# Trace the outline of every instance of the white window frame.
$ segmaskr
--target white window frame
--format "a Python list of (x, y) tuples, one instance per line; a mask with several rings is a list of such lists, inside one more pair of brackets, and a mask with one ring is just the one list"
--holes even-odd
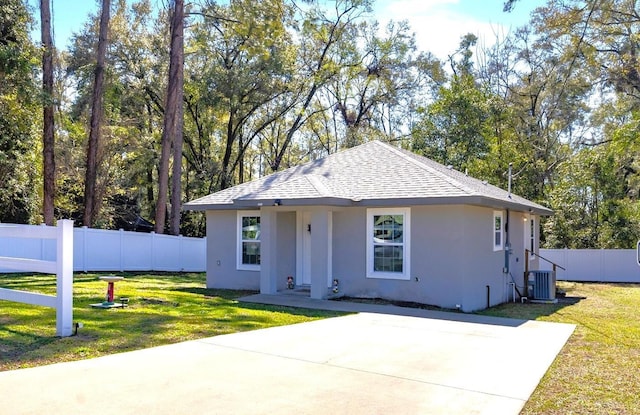
[[(366, 277), (369, 278), (383, 279), (410, 280), (410, 231), (411, 227), (410, 220), (410, 208), (372, 208), (367, 210), (366, 243)], [(373, 236), (374, 232), (374, 216), (379, 216), (382, 215), (403, 215), (403, 240), (401, 245), (403, 249), (402, 264), (403, 272), (383, 272), (374, 270), (374, 247), (375, 245)]]
[[(260, 210), (252, 210), (250, 211), (237, 211), (237, 232), (236, 259), (236, 268), (239, 270), (256, 271), (260, 271), (260, 264), (244, 264), (243, 262), (242, 249), (244, 240), (242, 238), (242, 228), (243, 218), (248, 217), (260, 217)], [(256, 239), (260, 245), (260, 249), (262, 248), (260, 238)]]
[(529, 218), (528, 230), (529, 236), (527, 243), (527, 248), (530, 251), (529, 260), (535, 259), (536, 246), (537, 224), (536, 219), (534, 215), (530, 215)]
[[(491, 230), (492, 228), (492, 239), (493, 251), (500, 251), (504, 249), (504, 211), (493, 211)], [(500, 226), (498, 230), (495, 225), (498, 218), (500, 219)], [(500, 238), (499, 243), (496, 243), (496, 236), (499, 232)]]

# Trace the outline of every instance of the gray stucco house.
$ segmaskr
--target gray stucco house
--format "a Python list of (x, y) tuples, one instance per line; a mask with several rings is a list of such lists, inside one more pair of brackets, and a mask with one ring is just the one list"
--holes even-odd
[[(423, 157), (378, 141), (373, 141), (344, 151), (197, 199), (186, 204), (185, 209), (206, 211), (207, 231), (207, 288), (259, 289), (264, 295), (287, 291), (287, 277), (292, 276), (296, 286), (308, 287), (311, 298), (323, 299), (333, 295), (334, 280), (338, 280), (338, 294), (355, 297), (383, 298), (473, 311), (511, 300), (514, 280), (520, 288), (523, 284), (525, 249), (538, 252), (538, 217), (553, 214), (549, 209)], [(536, 269), (538, 258), (532, 255), (528, 269)]]

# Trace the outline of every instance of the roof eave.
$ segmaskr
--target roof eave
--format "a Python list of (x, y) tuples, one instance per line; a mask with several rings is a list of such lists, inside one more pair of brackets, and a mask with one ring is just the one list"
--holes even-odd
[(282, 199), (276, 198), (254, 199), (235, 199), (233, 202), (233, 206), (237, 208), (250, 208), (248, 207), (258, 208), (264, 206), (314, 206), (318, 205), (329, 206), (341, 206), (339, 207), (352, 206), (355, 202), (352, 200), (347, 198), (333, 197), (316, 197), (314, 198), (294, 198)]
[(409, 206), (432, 205), (457, 205), (461, 204), (488, 207), (499, 209), (511, 209), (517, 211), (527, 212), (542, 216), (549, 216), (553, 215), (553, 211), (537, 204), (528, 204), (483, 196), (475, 195), (467, 195), (465, 196), (420, 197), (407, 198), (371, 199), (362, 200), (357, 204), (360, 206), (383, 206), (381, 207), (402, 205)]
[(488, 197), (481, 197), (482, 201), (481, 204), (494, 207), (514, 210), (524, 212), (526, 212), (540, 216), (551, 216), (554, 214), (553, 210), (547, 208), (543, 206), (533, 203), (524, 203), (513, 201), (501, 199), (496, 199)]
[(554, 214), (552, 210), (536, 204), (528, 204), (476, 195), (463, 196), (421, 197), (401, 198), (353, 199), (333, 197), (282, 199), (267, 198), (263, 199), (237, 199), (230, 203), (188, 203), (183, 205), (183, 209), (195, 211), (219, 210), (255, 209), (264, 206), (316, 206), (320, 205), (346, 207), (354, 206), (371, 207), (437, 205), (457, 205), (462, 204), (489, 207), (499, 209), (509, 209), (517, 211), (526, 212), (541, 216), (550, 216)]
[(205, 202), (201, 203), (197, 203), (189, 202), (191, 203), (186, 203), (182, 205), (182, 210), (195, 211), (220, 210), (231, 210), (238, 209), (233, 204), (229, 203), (207, 203)]

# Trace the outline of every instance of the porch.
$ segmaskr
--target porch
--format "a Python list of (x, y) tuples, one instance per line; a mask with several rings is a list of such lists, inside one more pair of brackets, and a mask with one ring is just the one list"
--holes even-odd
[(331, 296), (333, 287), (332, 268), (332, 211), (327, 207), (311, 207), (304, 209), (286, 210), (281, 207), (271, 206), (260, 208), (261, 231), (260, 240), (261, 245), (260, 270), (260, 293), (307, 297), (315, 299), (326, 299)]

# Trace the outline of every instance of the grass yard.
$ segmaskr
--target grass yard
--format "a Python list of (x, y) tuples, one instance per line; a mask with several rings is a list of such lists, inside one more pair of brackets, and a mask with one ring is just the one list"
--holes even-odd
[[(525, 406), (521, 414), (525, 415), (536, 414), (599, 414), (640, 414), (640, 285), (624, 284), (569, 283), (560, 282), (558, 287), (566, 291), (568, 297), (556, 305), (534, 304), (506, 304), (481, 312), (488, 315), (577, 324), (575, 331)], [(526, 370), (526, 356), (522, 357), (518, 370)]]
[[(0, 300), (0, 371), (36, 366), (59, 362), (77, 360), (194, 339), (275, 326), (292, 324), (339, 315), (340, 313), (238, 303), (237, 298), (252, 292), (205, 289), (205, 274), (163, 274), (145, 275), (124, 273), (125, 280), (115, 284), (115, 297), (129, 297), (130, 306), (123, 309), (92, 309), (89, 304), (103, 302), (106, 292), (106, 283), (98, 279), (98, 274), (74, 274), (74, 321), (84, 323), (76, 336), (61, 338), (55, 336), (55, 309)], [(0, 287), (55, 294), (55, 276), (35, 275), (0, 274)]]

